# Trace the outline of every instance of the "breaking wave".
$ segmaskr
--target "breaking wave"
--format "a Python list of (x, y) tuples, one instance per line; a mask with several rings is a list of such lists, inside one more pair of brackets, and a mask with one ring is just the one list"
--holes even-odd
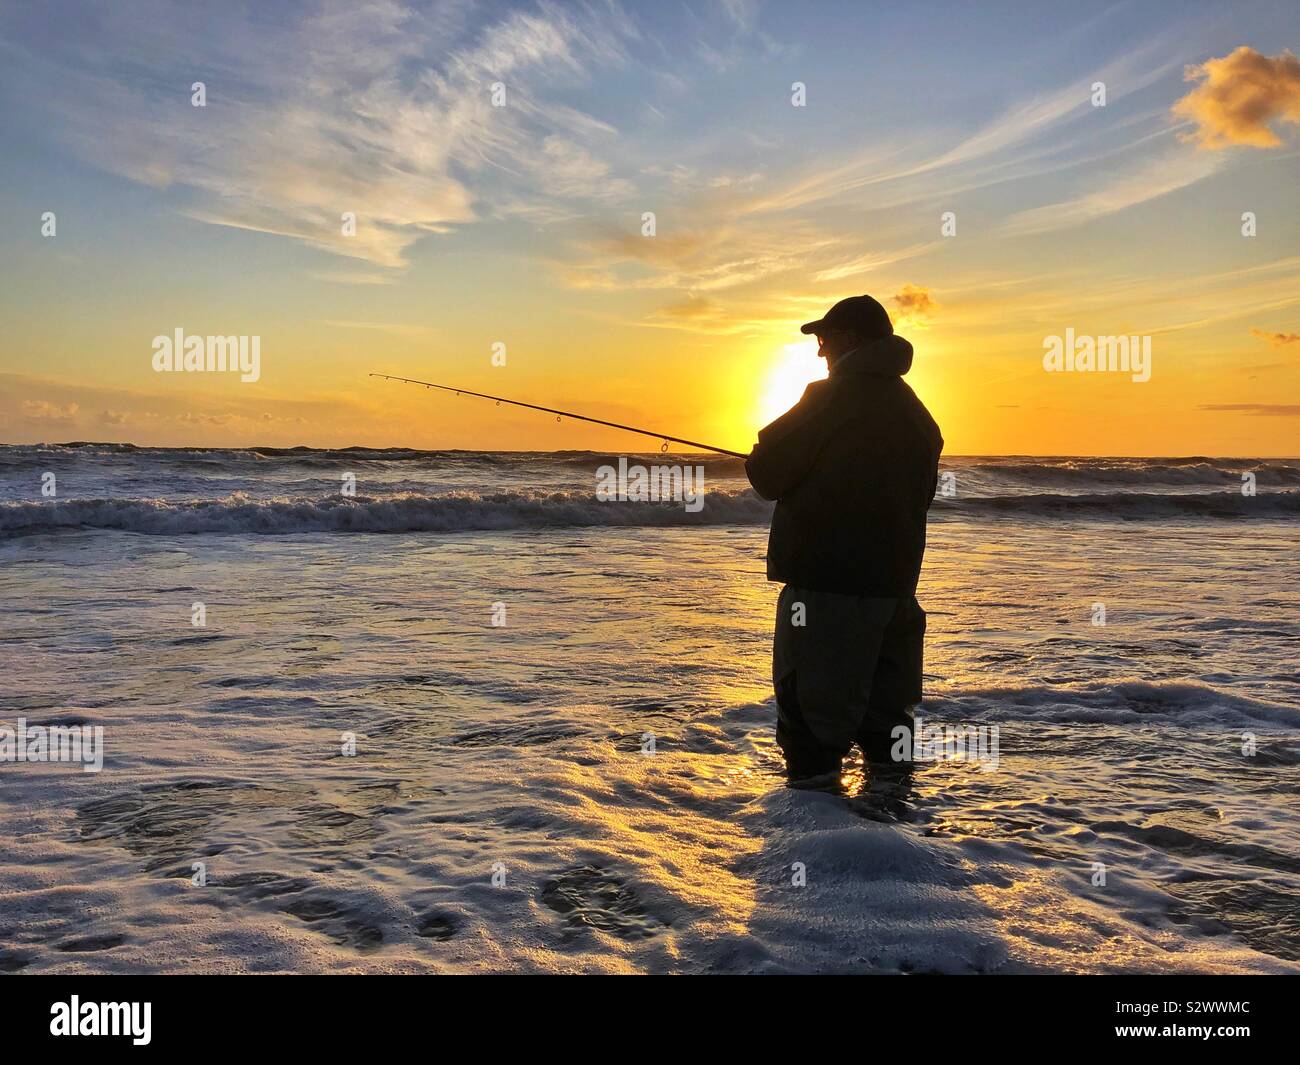
[[(421, 531), (446, 532), (553, 527), (634, 527), (766, 524), (773, 505), (747, 490), (707, 492), (702, 509), (691, 513), (682, 502), (600, 502), (590, 492), (521, 490), (490, 493), (454, 492), (434, 495), (410, 492), (383, 496), (257, 499), (237, 494), (218, 499), (173, 501), (157, 498), (104, 498), (0, 503), (0, 532), (19, 534), (64, 528), (109, 529), (159, 535), (214, 533), (282, 534), (324, 532), (404, 533)], [(1229, 519), (1282, 518), (1300, 515), (1300, 492), (1263, 493), (1250, 499), (1230, 491), (1187, 494), (1141, 494), (1119, 493), (1070, 495), (1039, 494), (936, 500), (932, 519), (999, 516), (1078, 520), (1190, 518)]]
[(30, 532), (64, 527), (116, 529), (150, 534), (362, 532), (395, 533), (422, 531), (445, 532), (550, 527), (757, 524), (767, 521), (772, 506), (752, 493), (709, 493), (700, 511), (689, 513), (683, 503), (599, 502), (589, 493), (504, 491), (495, 493), (400, 494), (385, 498), (331, 496), (326, 498), (255, 500), (237, 496), (216, 500), (170, 502), (159, 499), (89, 499), (50, 503), (21, 502), (0, 504), (0, 532)]

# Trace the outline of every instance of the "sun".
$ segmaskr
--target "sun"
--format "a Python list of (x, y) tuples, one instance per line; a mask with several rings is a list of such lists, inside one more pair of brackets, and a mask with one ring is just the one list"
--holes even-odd
[(762, 426), (767, 424), (785, 412), (797, 402), (810, 382), (826, 377), (826, 363), (817, 356), (817, 344), (813, 338), (803, 341), (785, 345), (775, 357), (759, 397), (757, 412)]

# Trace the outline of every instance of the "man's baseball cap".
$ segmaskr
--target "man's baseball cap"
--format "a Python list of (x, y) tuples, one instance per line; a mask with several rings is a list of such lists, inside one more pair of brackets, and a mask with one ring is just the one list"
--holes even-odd
[(822, 319), (801, 326), (801, 333), (821, 335), (841, 330), (854, 332), (867, 339), (877, 339), (893, 334), (893, 327), (885, 308), (877, 301), (867, 294), (844, 299), (835, 304)]

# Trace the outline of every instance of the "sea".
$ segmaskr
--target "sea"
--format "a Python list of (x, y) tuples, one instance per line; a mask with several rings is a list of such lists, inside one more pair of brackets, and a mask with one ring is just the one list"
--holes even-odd
[[(0, 448), (0, 972), (924, 973), (1300, 972), (1300, 459), (944, 457), (918, 598), (929, 615), (922, 719), (946, 735), (980, 734), (982, 747), (940, 746), (908, 772), (882, 773), (849, 761), (839, 792), (785, 788), (770, 687), (771, 632), (778, 587), (764, 579), (769, 504), (748, 489), (741, 460), (724, 456), (283, 448), (174, 448), (76, 442)], [(602, 470), (622, 458), (630, 465), (703, 468), (704, 501), (599, 497)]]

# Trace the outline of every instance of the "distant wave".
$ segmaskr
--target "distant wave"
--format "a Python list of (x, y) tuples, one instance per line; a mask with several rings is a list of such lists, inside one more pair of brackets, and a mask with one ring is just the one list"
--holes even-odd
[[(253, 499), (239, 494), (220, 499), (185, 501), (98, 498), (48, 502), (0, 502), (0, 532), (25, 533), (62, 528), (115, 529), (149, 534), (362, 532), (393, 533), (420, 531), (446, 532), (550, 527), (760, 525), (769, 521), (772, 505), (748, 490), (707, 492), (702, 510), (691, 514), (682, 503), (599, 502), (589, 492), (553, 491), (452, 492), (444, 494), (402, 493), (386, 496)], [(1300, 516), (1300, 492), (1264, 493), (1250, 499), (1225, 491), (1193, 494), (1024, 495), (937, 501), (931, 515), (937, 520), (966, 517), (1153, 520), (1172, 518), (1250, 519)]]
[(48, 445), (0, 445), (0, 468), (44, 468), (55, 458), (96, 462), (108, 469), (111, 462), (129, 462), (138, 467), (193, 468), (207, 471), (236, 470), (258, 463), (313, 469), (351, 470), (397, 464), (429, 468), (460, 467), (514, 468), (521, 471), (543, 466), (593, 470), (602, 465), (617, 465), (620, 458), (647, 465), (667, 463), (701, 465), (714, 477), (744, 476), (744, 459), (726, 455), (649, 451), (601, 451), (502, 452), (353, 447), (330, 449), (269, 447), (225, 448), (193, 447), (160, 448), (112, 443), (78, 442)]
[[(447, 467), (527, 470), (542, 467), (592, 470), (603, 464), (616, 464), (620, 457), (645, 464), (665, 462), (700, 464), (714, 477), (744, 477), (744, 459), (725, 455), (648, 451), (610, 451), (566, 450), (539, 452), (481, 451), (357, 446), (332, 449), (260, 446), (241, 448), (182, 447), (163, 448), (114, 443), (74, 442), (61, 444), (0, 445), (0, 467), (18, 468), (41, 467), (60, 457), (105, 465), (124, 462), (140, 468), (190, 466), (206, 470), (243, 469), (255, 464), (341, 470), (392, 465), (435, 469)], [(1008, 488), (1033, 487), (1075, 491), (1119, 485), (1184, 486), (1202, 485), (1208, 487), (1240, 483), (1242, 472), (1254, 472), (1261, 487), (1300, 485), (1300, 459), (1184, 457), (1130, 458), (993, 456), (979, 457), (948, 456), (943, 460), (942, 469), (976, 474), (981, 482), (1002, 483)]]
[(1048, 462), (997, 463), (973, 463), (973, 467), (983, 474), (1002, 477), (1038, 486), (1076, 488), (1090, 484), (1183, 485), (1226, 483), (1240, 484), (1242, 472), (1253, 472), (1259, 481), (1273, 484), (1300, 485), (1300, 466), (1275, 461), (1235, 460), (1080, 460)]
[(1067, 494), (1040, 493), (967, 498), (963, 500), (937, 499), (931, 515), (949, 510), (968, 514), (1137, 520), (1183, 517), (1223, 518), (1284, 517), (1300, 515), (1300, 491), (1271, 492), (1263, 491), (1253, 497), (1245, 497), (1237, 491), (1226, 489), (1221, 491), (1188, 493), (1157, 493), (1123, 492)]

